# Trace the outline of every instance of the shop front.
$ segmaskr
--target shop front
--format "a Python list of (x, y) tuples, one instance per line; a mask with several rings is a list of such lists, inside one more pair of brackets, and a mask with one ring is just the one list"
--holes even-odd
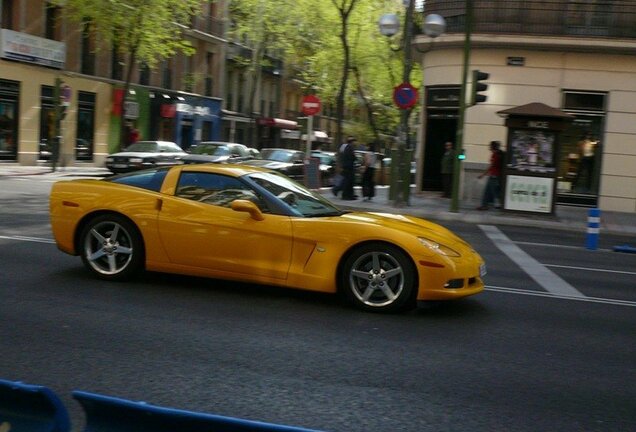
[(152, 97), (151, 110), (152, 114), (151, 127), (151, 135), (157, 139), (175, 142), (181, 147), (186, 150), (202, 141), (213, 141), (221, 139), (221, 103), (220, 99), (191, 96), (162, 92), (158, 92)]
[(505, 122), (508, 132), (504, 165), (503, 196), (504, 210), (522, 212), (554, 214), (556, 199), (557, 175), (559, 171), (560, 135), (574, 116), (541, 103), (532, 103), (498, 112), (498, 114), (506, 118)]
[(16, 81), (0, 79), (0, 160), (8, 160), (13, 161), (17, 160), (17, 149), (19, 125), (18, 120), (20, 84)]
[(257, 120), (259, 143), (259, 148), (284, 147), (293, 142), (284, 138), (290, 135), (287, 131), (294, 131), (298, 130), (298, 122), (280, 118), (262, 117)]

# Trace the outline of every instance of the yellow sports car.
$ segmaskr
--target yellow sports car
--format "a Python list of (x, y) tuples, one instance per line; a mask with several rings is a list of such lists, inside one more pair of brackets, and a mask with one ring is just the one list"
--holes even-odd
[(416, 307), (417, 301), (455, 299), (483, 291), (484, 261), (470, 246), (444, 227), (415, 217), (380, 213), (343, 211), (320, 195), (273, 171), (241, 165), (201, 164), (157, 168), (100, 179), (84, 179), (58, 182), (53, 185), (50, 198), (50, 213), (53, 232), (58, 248), (67, 253), (80, 256), (86, 267), (98, 277), (109, 280), (124, 280), (143, 270), (183, 274), (282, 286), (315, 291), (340, 293), (354, 305), (368, 311), (395, 312)]

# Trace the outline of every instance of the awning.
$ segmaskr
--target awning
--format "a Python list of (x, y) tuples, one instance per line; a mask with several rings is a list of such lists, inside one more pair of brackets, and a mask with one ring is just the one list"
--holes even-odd
[(298, 129), (298, 123), (294, 121), (285, 119), (275, 118), (267, 118), (263, 117), (258, 119), (258, 124), (262, 126), (274, 127), (284, 129)]
[[(329, 137), (327, 133), (323, 131), (314, 131), (311, 135), (311, 141), (324, 142), (329, 142)], [(303, 134), (301, 137), (302, 142), (307, 140), (307, 134)]]

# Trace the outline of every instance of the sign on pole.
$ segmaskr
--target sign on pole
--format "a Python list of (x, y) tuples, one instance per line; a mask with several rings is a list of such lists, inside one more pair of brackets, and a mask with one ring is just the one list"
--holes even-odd
[(413, 107), (417, 103), (418, 97), (418, 90), (408, 82), (406, 82), (399, 85), (394, 88), (393, 99), (395, 104), (401, 109), (408, 109)]
[(317, 96), (313, 95), (307, 95), (303, 97), (301, 104), (301, 108), (303, 113), (308, 116), (312, 116), (318, 114), (321, 109), (321, 101)]

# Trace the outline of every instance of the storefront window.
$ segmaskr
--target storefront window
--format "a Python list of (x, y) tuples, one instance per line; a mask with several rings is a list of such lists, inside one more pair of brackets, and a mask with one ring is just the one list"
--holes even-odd
[(77, 136), (75, 148), (75, 156), (77, 160), (82, 160), (89, 161), (93, 160), (94, 144), (95, 102), (95, 94), (87, 92), (78, 92)]
[(17, 160), (18, 129), (18, 105), (19, 83), (14, 81), (0, 80), (0, 160)]
[(601, 93), (577, 92), (564, 92), (564, 110), (576, 117), (562, 133), (560, 139), (561, 140), (557, 190), (561, 202), (589, 205), (595, 205), (599, 189), (599, 184), (603, 145), (602, 141), (604, 118), (605, 94)]
[(53, 87), (49, 86), (41, 86), (41, 101), (40, 124), (39, 151), (39, 160), (48, 160), (51, 158), (52, 150), (52, 146), (55, 134), (55, 113), (53, 93)]

